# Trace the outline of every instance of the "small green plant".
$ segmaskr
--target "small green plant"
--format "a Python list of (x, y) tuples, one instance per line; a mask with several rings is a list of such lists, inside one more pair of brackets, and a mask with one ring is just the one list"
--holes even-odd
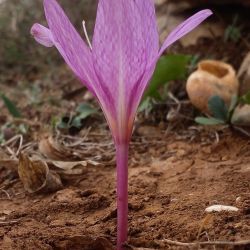
[(244, 95), (239, 98), (239, 102), (243, 104), (247, 104), (250, 105), (250, 91), (248, 92)]
[(212, 125), (227, 124), (231, 124), (231, 119), (236, 106), (238, 102), (238, 100), (237, 96), (233, 96), (229, 107), (227, 107), (223, 99), (219, 96), (215, 95), (210, 98), (208, 102), (208, 108), (212, 115), (212, 117), (196, 117), (195, 120), (198, 123), (204, 125)]
[[(22, 123), (18, 124), (16, 124), (10, 121), (11, 122), (6, 122), (5, 124), (0, 127), (0, 144), (3, 143), (3, 142), (16, 134), (22, 134), (24, 135), (28, 133), (29, 127), (28, 125)], [(22, 118), (21, 112), (19, 110), (13, 101), (8, 98), (7, 96), (2, 93), (0, 93), (0, 100), (1, 98), (10, 115), (14, 118)]]
[(147, 96), (141, 103), (138, 109), (138, 110), (139, 113), (143, 112), (145, 115), (147, 117), (153, 109), (155, 101), (154, 98), (153, 98), (149, 96)]
[(237, 42), (238, 42), (241, 37), (241, 27), (239, 27), (238, 22), (238, 15), (235, 15), (235, 16), (231, 25), (228, 26), (225, 30), (224, 36), (224, 40), (225, 42), (232, 41), (236, 43)]
[(16, 106), (13, 101), (10, 100), (7, 96), (2, 93), (0, 93), (0, 97), (3, 101), (10, 114), (15, 118), (21, 118), (21, 114), (20, 112)]
[(88, 104), (84, 103), (82, 103), (77, 107), (75, 115), (70, 116), (66, 116), (62, 117), (59, 121), (54, 118), (52, 120), (52, 126), (58, 128), (56, 129), (62, 130), (79, 131), (82, 127), (84, 124), (85, 119), (97, 113), (97, 109), (94, 108)]

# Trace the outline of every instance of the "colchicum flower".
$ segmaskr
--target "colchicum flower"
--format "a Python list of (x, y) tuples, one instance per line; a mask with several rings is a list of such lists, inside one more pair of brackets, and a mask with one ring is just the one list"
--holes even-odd
[(63, 57), (65, 61), (75, 74), (88, 89), (98, 100), (104, 113), (112, 134), (116, 149), (117, 173), (117, 189), (118, 223), (117, 230), (118, 234), (117, 241), (117, 249), (122, 249), (122, 245), (127, 239), (128, 215), (128, 154), (129, 142), (131, 137), (133, 124), (137, 109), (145, 89), (154, 71), (157, 61), (166, 48), (192, 30), (213, 13), (209, 10), (204, 10), (197, 13), (178, 26), (169, 35), (160, 49), (159, 47), (159, 36), (157, 31), (157, 27), (155, 11), (153, 0), (99, 0), (96, 20), (93, 37), (92, 46), (87, 36), (84, 21), (83, 25), (88, 43), (85, 42), (73, 26), (56, 0), (44, 0), (44, 8), (49, 29), (39, 24), (34, 24), (30, 32), (38, 42), (43, 45), (49, 47), (55, 46)]

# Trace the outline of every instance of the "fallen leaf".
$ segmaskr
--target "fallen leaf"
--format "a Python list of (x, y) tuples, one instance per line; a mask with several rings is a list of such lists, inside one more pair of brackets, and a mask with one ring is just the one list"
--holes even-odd
[(24, 186), (25, 190), (31, 193), (41, 192), (45, 193), (52, 192), (56, 191), (62, 188), (62, 185), (61, 180), (59, 175), (49, 170), (48, 166), (46, 162), (41, 160), (36, 160), (34, 161), (29, 158), (26, 154), (22, 153), (21, 152), (19, 156), (18, 173), (20, 178)]
[(76, 155), (76, 154), (66, 147), (61, 144), (52, 137), (51, 136), (43, 139), (39, 142), (39, 151), (45, 156), (50, 159), (55, 160), (69, 160), (75, 157)]
[(87, 173), (87, 167), (91, 166), (95, 166), (100, 165), (100, 163), (93, 161), (88, 160), (88, 161), (47, 161), (47, 162), (51, 168), (52, 169), (65, 178), (76, 175), (81, 175), (85, 173)]
[(87, 161), (77, 161), (73, 162), (59, 161), (50, 161), (50, 163), (54, 165), (56, 167), (60, 169), (68, 171), (68, 170), (72, 170), (73, 168), (80, 167), (85, 167), (89, 164), (88, 163)]

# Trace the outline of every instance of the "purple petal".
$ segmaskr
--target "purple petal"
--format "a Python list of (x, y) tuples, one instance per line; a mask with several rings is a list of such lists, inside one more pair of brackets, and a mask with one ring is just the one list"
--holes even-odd
[(94, 65), (100, 81), (102, 85), (106, 90), (110, 97), (110, 102), (114, 102), (116, 109), (116, 115), (115, 119), (118, 125), (116, 130), (121, 131), (129, 131), (128, 127), (128, 118), (130, 115), (128, 112), (129, 103), (132, 95), (135, 95), (132, 91), (135, 85), (139, 83), (149, 62), (158, 55), (158, 38), (156, 25), (154, 8), (152, 0), (99, 0), (96, 22), (93, 40), (93, 51)]
[(33, 25), (30, 32), (33, 37), (34, 37), (37, 42), (47, 47), (53, 47), (54, 45), (52, 36), (51, 31), (47, 28), (37, 23)]
[(154, 72), (156, 64), (156, 59), (145, 71), (143, 76), (138, 84), (136, 84), (132, 90), (133, 95), (131, 95), (129, 103), (128, 114), (129, 112), (130, 116), (129, 120), (133, 120), (144, 93), (145, 90)]
[(67, 63), (74, 72), (84, 83), (88, 87), (91, 92), (95, 94), (96, 90), (95, 82), (95, 75), (93, 71), (92, 59), (91, 52), (79, 34), (75, 29), (62, 9), (59, 5), (56, 0), (44, 0), (44, 6), (46, 18), (54, 40), (55, 45)]
[(142, 26), (144, 34), (145, 43), (145, 47), (147, 55), (147, 66), (144, 72), (143, 76), (141, 76), (140, 80), (135, 84), (131, 90), (131, 95), (128, 96), (129, 99), (128, 104), (128, 114), (130, 114), (129, 123), (132, 124), (136, 113), (137, 108), (141, 100), (145, 87), (152, 75), (155, 67), (152, 63), (158, 57), (159, 45), (159, 34), (158, 34), (155, 10), (154, 3), (152, 0), (134, 0), (137, 4), (139, 12), (143, 21)]
[(154, 2), (153, 0), (135, 0), (138, 10), (141, 16), (142, 22), (142, 26), (143, 34), (145, 42), (145, 47), (147, 55), (147, 60), (149, 64), (155, 57), (158, 53), (159, 49), (159, 37), (156, 18)]
[(163, 53), (165, 49), (179, 39), (184, 36), (195, 28), (201, 23), (208, 17), (211, 15), (212, 15), (212, 11), (207, 9), (199, 12), (192, 16), (182, 23), (175, 28), (169, 35), (163, 44), (163, 45), (159, 53), (159, 56)]
[(135, 3), (135, 1), (127, 0), (99, 0), (96, 23), (94, 32), (93, 43), (93, 55), (95, 68), (100, 80), (112, 94), (115, 99), (113, 102), (117, 102), (119, 99), (120, 106), (124, 107), (125, 103), (124, 104), (126, 94), (137, 81), (143, 73), (146, 66), (146, 60), (145, 43), (143, 35), (141, 16)]

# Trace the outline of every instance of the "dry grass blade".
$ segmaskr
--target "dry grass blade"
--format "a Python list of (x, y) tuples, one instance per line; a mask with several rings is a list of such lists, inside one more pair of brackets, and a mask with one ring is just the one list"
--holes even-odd
[[(12, 159), (16, 159), (18, 155), (22, 148), (23, 144), (23, 135), (19, 134), (17, 135), (16, 135), (0, 146), (5, 147), (6, 147), (7, 150), (11, 156)], [(18, 149), (17, 147), (16, 152), (14, 152), (12, 148), (18, 141)]]

